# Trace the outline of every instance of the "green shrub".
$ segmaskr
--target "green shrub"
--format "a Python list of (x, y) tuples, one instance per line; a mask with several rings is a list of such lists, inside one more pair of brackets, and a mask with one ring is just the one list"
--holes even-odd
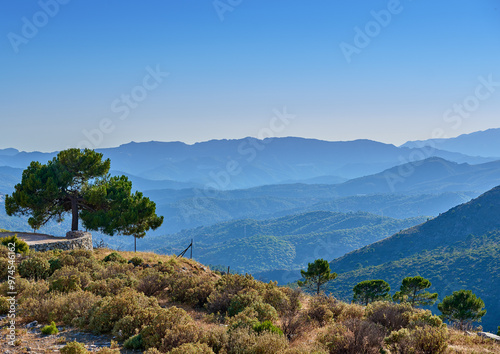
[(136, 267), (140, 265), (144, 262), (142, 258), (136, 256), (129, 260), (129, 263), (131, 263)]
[(67, 344), (62, 348), (61, 347), (60, 352), (63, 354), (85, 354), (89, 353), (89, 352), (82, 343), (81, 343), (74, 341)]
[(50, 270), (50, 266), (49, 262), (45, 259), (39, 256), (35, 256), (30, 258), (29, 258), (22, 261), (19, 266), (18, 269), (20, 276), (26, 278), (31, 279), (37, 281), (41, 279), (45, 279), (49, 276)]
[(230, 302), (227, 312), (229, 316), (235, 316), (246, 308), (251, 306), (252, 304), (263, 301), (259, 294), (256, 290), (251, 289), (250, 291), (240, 291), (237, 295), (233, 296)]
[(50, 285), (49, 291), (57, 291), (67, 293), (73, 291), (81, 290), (81, 283), (79, 278), (75, 275), (71, 275), (70, 277), (62, 277), (57, 279), (53, 281)]
[(48, 261), (50, 266), (49, 270), (49, 274), (52, 275), (56, 270), (61, 269), (63, 265), (62, 264), (61, 260), (58, 258), (53, 258)]
[(114, 262), (123, 263), (127, 263), (127, 260), (117, 252), (113, 252), (109, 254), (102, 260), (105, 262)]
[(134, 349), (136, 350), (144, 348), (144, 343), (143, 343), (141, 334), (137, 334), (127, 339), (124, 343), (124, 348), (129, 349)]
[(196, 343), (185, 343), (180, 346), (169, 351), (168, 354), (214, 354), (214, 352), (207, 344), (198, 342)]
[(270, 321), (264, 321), (254, 325), (253, 330), (258, 333), (260, 333), (264, 331), (269, 331), (267, 332), (275, 333), (280, 335), (284, 335), (281, 329), (277, 327)]
[(60, 333), (56, 326), (54, 321), (52, 321), (50, 325), (47, 325), (42, 328), (41, 332), (45, 335), (52, 335)]
[(8, 313), (10, 308), (10, 304), (7, 297), (0, 296), (0, 315), (4, 315)]
[(18, 238), (16, 233), (15, 235), (3, 237), (4, 238), (0, 238), (0, 243), (5, 246), (8, 247), (9, 243), (14, 243), (15, 249), (15, 253), (25, 254), (28, 252), (29, 248), (28, 244), (23, 240)]

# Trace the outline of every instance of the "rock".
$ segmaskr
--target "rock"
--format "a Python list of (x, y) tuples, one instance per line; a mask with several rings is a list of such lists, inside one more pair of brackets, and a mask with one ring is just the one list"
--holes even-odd
[(32, 322), (27, 324), (26, 327), (27, 328), (32, 328), (37, 326), (38, 324), (38, 323), (36, 320)]
[(485, 332), (478, 332), (477, 335), (485, 338), (489, 338), (494, 340), (500, 342), (500, 336), (491, 333)]

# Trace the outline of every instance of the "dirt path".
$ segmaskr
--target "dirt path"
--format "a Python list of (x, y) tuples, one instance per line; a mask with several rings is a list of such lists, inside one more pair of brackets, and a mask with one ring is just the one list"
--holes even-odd
[(66, 240), (66, 238), (64, 237), (57, 237), (49, 235), (43, 234), (34, 233), (14, 232), (0, 232), (0, 238), (17, 234), (17, 236), (25, 241), (30, 245), (44, 243), (48, 243), (57, 242), (62, 240)]

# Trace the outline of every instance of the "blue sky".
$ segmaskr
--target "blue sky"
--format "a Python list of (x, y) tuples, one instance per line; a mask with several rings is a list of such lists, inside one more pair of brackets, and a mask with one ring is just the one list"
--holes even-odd
[[(277, 136), (298, 136), (328, 140), (372, 139), (397, 145), (409, 140), (430, 138), (434, 135), (451, 136), (500, 126), (500, 0), (468, 1), (395, 0), (387, 1), (224, 0), (140, 1), (54, 0), (28, 1), (5, 0), (0, 3), (0, 106), (1, 131), (0, 148), (14, 147), (23, 150), (53, 151), (75, 146), (102, 147), (116, 146), (131, 141), (182, 141), (190, 143), (212, 139), (258, 136), (264, 131)], [(272, 123), (277, 111), (282, 112), (284, 108), (296, 118), (277, 129)]]

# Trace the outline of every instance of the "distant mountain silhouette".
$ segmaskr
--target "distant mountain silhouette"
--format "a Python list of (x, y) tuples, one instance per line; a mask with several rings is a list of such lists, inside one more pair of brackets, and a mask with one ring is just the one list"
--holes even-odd
[[(373, 174), (403, 163), (432, 156), (440, 157), (454, 162), (475, 164), (487, 162), (493, 159), (467, 156), (459, 153), (434, 150), (430, 156), (426, 150), (413, 149), (367, 140), (360, 140), (341, 142), (332, 142), (310, 139), (289, 137), (287, 138), (270, 138), (262, 140), (251, 138), (232, 140), (213, 140), (190, 145), (179, 142), (161, 142), (129, 143), (116, 148), (98, 149), (105, 157), (111, 159), (111, 168), (132, 175), (151, 180), (163, 180), (192, 183), (216, 189), (238, 189), (270, 184), (289, 183), (295, 181), (305, 181), (323, 176), (336, 176), (342, 179), (349, 179)], [(0, 166), (7, 166), (25, 169), (33, 159), (45, 163), (57, 153), (21, 152), (13, 155), (11, 150), (8, 155), (0, 155)]]
[(402, 147), (415, 148), (420, 148), (423, 146), (435, 146), (435, 148), (464, 154), (472, 156), (495, 157), (500, 157), (500, 128), (496, 128), (483, 131), (474, 132), (469, 134), (464, 134), (454, 138), (410, 141), (402, 145)]

